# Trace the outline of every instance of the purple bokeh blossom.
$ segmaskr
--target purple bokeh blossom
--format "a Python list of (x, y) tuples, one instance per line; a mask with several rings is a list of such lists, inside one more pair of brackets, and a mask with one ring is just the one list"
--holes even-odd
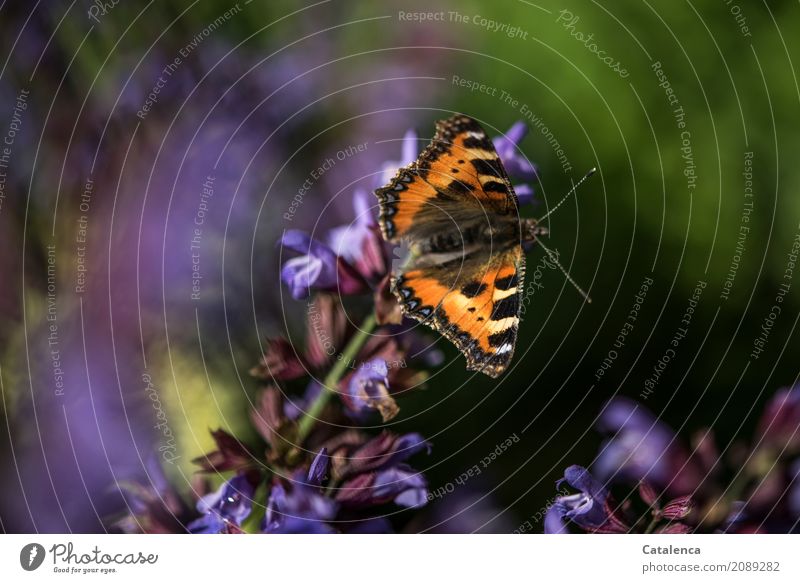
[(597, 430), (609, 436), (604, 442), (591, 470), (604, 482), (619, 479), (635, 483), (645, 480), (678, 494), (690, 492), (697, 487), (703, 474), (696, 466), (696, 460), (690, 457), (673, 431), (643, 406), (627, 398), (615, 397), (608, 402), (601, 413), (597, 423)]
[(420, 149), (420, 144), (419, 139), (415, 130), (409, 128), (403, 136), (401, 150), (401, 156), (399, 160), (388, 161), (383, 163), (381, 167), (381, 172), (376, 176), (375, 189), (388, 184), (397, 173), (399, 169), (409, 165), (417, 159)]
[(780, 451), (787, 450), (791, 452), (800, 452), (800, 385), (791, 387), (785, 387), (777, 391), (775, 395), (769, 400), (759, 421), (756, 434), (757, 446), (761, 448), (770, 448)]
[(529, 131), (526, 123), (518, 120), (506, 133), (493, 138), (493, 144), (509, 176), (514, 180), (520, 180), (524, 183), (514, 185), (514, 189), (519, 201), (520, 205), (524, 206), (533, 203), (535, 190), (532, 183), (538, 180), (538, 171), (535, 165), (521, 152), (519, 145)]

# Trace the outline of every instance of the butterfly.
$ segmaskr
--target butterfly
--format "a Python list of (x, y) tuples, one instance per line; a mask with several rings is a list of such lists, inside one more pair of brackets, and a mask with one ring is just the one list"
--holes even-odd
[(416, 161), (400, 169), (389, 184), (375, 191), (380, 206), (379, 223), (383, 238), (392, 243), (408, 242), (410, 259), (391, 279), (390, 286), (404, 314), (433, 328), (453, 343), (466, 356), (467, 368), (496, 378), (507, 369), (515, 351), (524, 287), (525, 261), (523, 246), (537, 241), (537, 237), (548, 232), (534, 219), (521, 219), (518, 211), (519, 201), (493, 144), (478, 122), (463, 114), (437, 123), (435, 137)]

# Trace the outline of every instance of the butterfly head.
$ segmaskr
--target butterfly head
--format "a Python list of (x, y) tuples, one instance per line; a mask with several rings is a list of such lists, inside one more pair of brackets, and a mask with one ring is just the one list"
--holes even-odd
[(544, 235), (548, 235), (549, 231), (547, 227), (540, 225), (536, 219), (529, 218), (527, 219), (523, 219), (521, 223), (521, 235), (523, 244), (536, 242), (538, 237)]

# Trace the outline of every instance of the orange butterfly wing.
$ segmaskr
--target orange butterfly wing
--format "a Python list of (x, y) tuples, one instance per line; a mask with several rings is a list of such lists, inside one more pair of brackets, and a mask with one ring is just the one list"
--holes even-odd
[(513, 357), (519, 322), (520, 304), (525, 267), (524, 256), (520, 245), (494, 256), (488, 264), (481, 263), (486, 257), (467, 257), (461, 270), (448, 265), (410, 269), (393, 280), (393, 291), (403, 306), (406, 315), (431, 327), (451, 341), (467, 357), (467, 369), (477, 370), (496, 378), (504, 371)]
[(461, 209), (468, 204), (483, 213), (512, 214), (516, 216), (518, 201), (506, 173), (491, 141), (477, 122), (466, 116), (459, 115), (437, 123), (437, 131), (431, 143), (413, 163), (401, 169), (388, 185), (375, 191), (380, 203), (379, 221), (383, 235), (388, 241), (397, 242), (401, 239), (425, 238), (437, 230), (457, 228), (448, 212), (455, 204)]
[(468, 116), (458, 115), (449, 119), (438, 122), (435, 136), (432, 143), (420, 157), (418, 165), (424, 179), (437, 189), (457, 193), (464, 191), (469, 191), (469, 199), (486, 208), (500, 214), (516, 213), (518, 201), (505, 170), (492, 142), (478, 122)]

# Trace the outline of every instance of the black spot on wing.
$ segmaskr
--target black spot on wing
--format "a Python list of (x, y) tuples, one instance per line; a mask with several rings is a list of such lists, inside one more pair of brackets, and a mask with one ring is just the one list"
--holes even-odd
[(489, 335), (488, 340), (490, 347), (498, 348), (506, 344), (513, 344), (515, 337), (516, 330), (515, 326), (510, 326), (502, 331)]
[(446, 188), (448, 192), (449, 192), (461, 195), (466, 195), (473, 191), (474, 187), (470, 184), (466, 182), (455, 179), (450, 182)]
[(513, 294), (495, 302), (492, 309), (492, 313), (490, 319), (495, 321), (517, 316), (519, 311), (519, 294)]
[(500, 177), (504, 175), (502, 164), (498, 158), (486, 159), (477, 158), (470, 161), (478, 174)]
[(518, 276), (516, 272), (514, 274), (495, 280), (495, 285), (496, 289), (504, 291), (514, 288), (518, 287)]
[(481, 149), (487, 151), (493, 151), (494, 149), (492, 142), (484, 135), (480, 137), (467, 137), (464, 141), (464, 147), (470, 149)]
[(472, 281), (463, 285), (461, 289), (461, 294), (469, 298), (473, 298), (479, 295), (485, 291), (487, 287), (484, 283), (477, 281)]
[(501, 193), (510, 194), (508, 186), (503, 182), (496, 181), (492, 180), (486, 182), (482, 184), (484, 192), (496, 192)]

